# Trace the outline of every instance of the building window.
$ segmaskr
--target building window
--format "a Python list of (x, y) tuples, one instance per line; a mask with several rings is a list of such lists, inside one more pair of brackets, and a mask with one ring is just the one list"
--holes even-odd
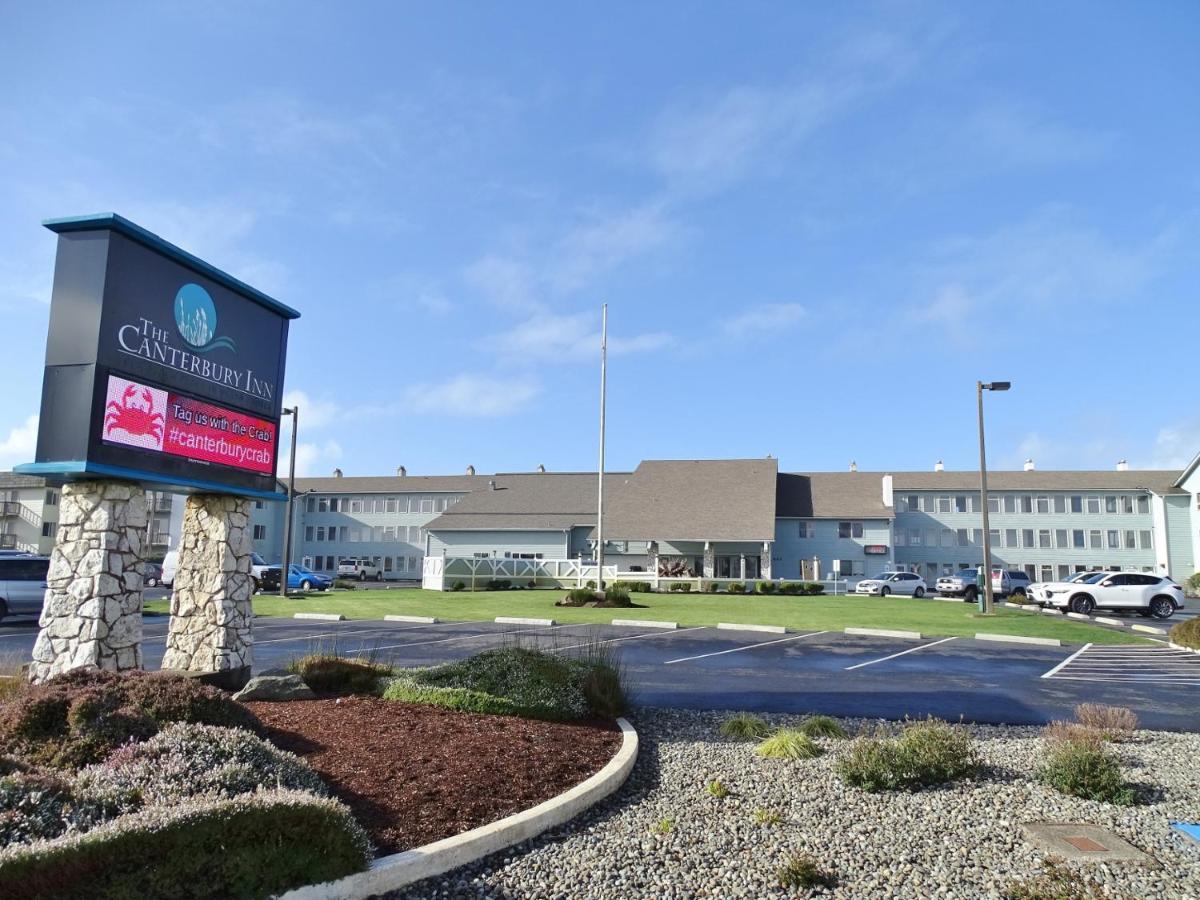
[(314, 526), (306, 526), (304, 534), (305, 536), (304, 538), (306, 542), (312, 542), (314, 539)]
[(255, 500), (255, 509), (261, 510), (264, 508), (265, 504), (263, 500)]
[(1116, 514), (1118, 511), (1118, 497), (1109, 495), (1104, 498), (1105, 504), (1105, 512), (1109, 514)]
[(316, 540), (319, 542), (325, 542), (325, 534), (326, 530), (324, 526), (318, 526)]
[(397, 506), (397, 502), (395, 497), (389, 497), (386, 501), (386, 512), (390, 514), (395, 513)]
[(1087, 514), (1099, 514), (1101, 510), (1100, 501), (1100, 497), (1087, 497)]
[(918, 547), (923, 545), (923, 535), (921, 529), (908, 529), (908, 545)]
[(960, 495), (955, 497), (955, 511), (961, 513), (967, 512), (968, 506), (968, 497)]
[(44, 522), (42, 526), (42, 536), (51, 538), (55, 537), (57, 528), (57, 523), (51, 522)]
[(936, 512), (936, 498), (928, 495), (922, 496), (922, 511), (929, 513)]
[(952, 547), (956, 545), (956, 535), (954, 530), (947, 528), (943, 528), (941, 531), (941, 541), (940, 546), (945, 547)]
[(1141, 549), (1152, 549), (1152, 532), (1149, 530), (1141, 530), (1139, 533), (1139, 545)]
[(1068, 535), (1068, 531), (1065, 529), (1057, 529), (1055, 532), (1055, 546), (1059, 548), (1066, 548), (1069, 546)]
[(58, 493), (53, 490), (46, 491), (44, 505), (51, 506), (57, 505), (58, 501)]
[(956, 529), (956, 534), (957, 546), (962, 547), (969, 546), (970, 543), (969, 538), (969, 531), (965, 528)]
[(1102, 548), (1102, 532), (1099, 530), (1089, 530), (1089, 547), (1092, 549), (1098, 549)]
[(1124, 535), (1125, 549), (1136, 549), (1136, 534), (1134, 530), (1125, 530)]
[(1072, 530), (1072, 547), (1078, 549), (1082, 549), (1086, 546), (1085, 541), (1085, 532), (1081, 529)]
[(951, 508), (952, 498), (948, 497), (938, 497), (938, 513), (947, 513), (951, 512)]
[(839, 538), (863, 538), (863, 524), (860, 522), (839, 522), (838, 527), (838, 534)]
[(983, 531), (980, 527), (972, 530), (972, 543), (978, 546), (982, 546), (983, 538)]
[(1063, 495), (1058, 495), (1053, 498), (1054, 510), (1055, 513), (1061, 514), (1066, 512), (1066, 499)]
[(1118, 530), (1107, 530), (1107, 547), (1110, 549), (1119, 549), (1121, 545), (1120, 540), (1120, 535)]
[(1034, 541), (1034, 529), (1022, 529), (1022, 546), (1026, 548), (1031, 548), (1035, 546)]
[(1036, 511), (1040, 514), (1048, 514), (1050, 511), (1050, 497), (1036, 497)]
[(988, 499), (988, 507), (989, 513), (1000, 513), (1000, 498), (990, 496)]
[(444, 497), (439, 497), (436, 501), (436, 512), (444, 512), (447, 507), (447, 499)]
[(334, 556), (326, 556), (325, 559), (326, 563), (325, 568), (331, 571), (336, 570), (336, 561)]
[(328, 498), (324, 497), (318, 497), (317, 510), (319, 512), (327, 512), (329, 507)]
[(918, 495), (908, 495), (907, 500), (907, 509), (914, 512), (919, 511), (919, 499)]
[(1040, 575), (1042, 581), (1052, 581), (1054, 578), (1054, 567), (1049, 564), (1042, 564), (1040, 567)]
[(1133, 514), (1135, 502), (1133, 495), (1121, 495), (1121, 509), (1124, 514)]
[(1004, 509), (1005, 513), (1015, 513), (1017, 510), (1017, 498), (1012, 496), (1006, 496), (1004, 499)]
[(434, 512), (434, 501), (432, 497), (423, 497), (421, 500), (420, 512), (425, 513), (430, 513)]
[[(339, 531), (339, 538), (341, 542), (349, 542), (349, 530), (348, 526), (340, 526)], [(330, 530), (331, 532), (335, 529), (331, 528)]]
[(989, 540), (992, 547), (998, 547), (1002, 546), (1001, 539), (1001, 531), (998, 529), (989, 529)]
[(1137, 509), (1138, 513), (1143, 514), (1149, 513), (1149, 497), (1146, 495), (1139, 495), (1137, 498)]
[(306, 505), (306, 510), (309, 514), (315, 512), (316, 508), (316, 501), (314, 497), (311, 496), (307, 498)]
[(798, 522), (798, 537), (802, 539), (810, 539), (815, 537), (814, 523), (803, 521)]
[(261, 541), (266, 539), (266, 526), (262, 525), (253, 525), (253, 532), (252, 536), (254, 541)]
[(1052, 546), (1051, 541), (1051, 531), (1047, 529), (1038, 530), (1038, 548), (1049, 548)]
[(1070, 499), (1070, 511), (1073, 513), (1083, 513), (1083, 497), (1080, 495), (1072, 495)]
[(1005, 546), (1009, 548), (1016, 548), (1020, 546), (1018, 538), (1018, 531), (1015, 529), (1005, 529)]
[(1021, 498), (1021, 511), (1028, 514), (1033, 512), (1033, 497), (1030, 495), (1023, 495)]
[(906, 531), (902, 529), (896, 529), (894, 539), (895, 546), (901, 547), (906, 545)]

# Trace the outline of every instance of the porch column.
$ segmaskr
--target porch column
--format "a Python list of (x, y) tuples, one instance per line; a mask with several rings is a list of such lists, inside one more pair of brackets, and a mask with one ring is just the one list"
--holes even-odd
[(746, 558), (744, 553), (739, 556), (739, 576), (743, 582), (746, 578)]
[(703, 564), (703, 577), (707, 579), (711, 579), (715, 577), (715, 550), (710, 542), (706, 541), (704, 545)]
[(772, 580), (772, 542), (764, 540), (760, 568), (763, 579), (768, 580)]

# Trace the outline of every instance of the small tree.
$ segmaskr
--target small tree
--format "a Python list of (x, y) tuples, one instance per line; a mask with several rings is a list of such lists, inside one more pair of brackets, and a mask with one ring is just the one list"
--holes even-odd
[(680, 577), (696, 577), (687, 557), (660, 557), (658, 564), (658, 576), (663, 577), (673, 578)]

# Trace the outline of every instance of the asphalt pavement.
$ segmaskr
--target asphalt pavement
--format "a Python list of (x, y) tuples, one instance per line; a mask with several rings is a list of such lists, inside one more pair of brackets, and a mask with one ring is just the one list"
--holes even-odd
[[(598, 625), (522, 626), (480, 622), (417, 624), (354, 620), (345, 622), (260, 618), (255, 621), (255, 671), (281, 667), (291, 659), (315, 650), (370, 655), (397, 666), (428, 666), (488, 649), (516, 644), (569, 654), (597, 644), (609, 647), (620, 661), (636, 704), (649, 706), (819, 713), (892, 719), (927, 716), (987, 723), (1040, 724), (1070, 716), (1076, 704), (1087, 701), (1131, 707), (1147, 728), (1200, 731), (1200, 712), (1195, 701), (1200, 685), (1200, 655), (1173, 651), (1162, 642), (1140, 645), (1052, 647), (980, 642), (967, 638), (890, 639), (815, 631), (780, 634), (697, 627), (674, 630)], [(10, 620), (0, 623), (0, 653), (29, 654), (36, 636), (36, 622)], [(149, 614), (144, 619), (143, 655), (147, 669), (160, 667), (169, 617)]]

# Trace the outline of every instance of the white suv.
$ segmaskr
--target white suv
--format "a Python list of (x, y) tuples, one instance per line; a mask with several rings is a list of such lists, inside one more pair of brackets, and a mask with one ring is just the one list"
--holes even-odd
[(1170, 579), (1147, 573), (1109, 571), (1097, 573), (1078, 582), (1052, 582), (1035, 586), (1031, 597), (1037, 605), (1059, 608), (1090, 616), (1096, 609), (1136, 611), (1143, 615), (1163, 619), (1169, 618), (1184, 605), (1184, 589)]
[(377, 563), (369, 557), (343, 559), (338, 563), (337, 572), (339, 577), (355, 578), (360, 581), (370, 580), (383, 581), (383, 571)]

